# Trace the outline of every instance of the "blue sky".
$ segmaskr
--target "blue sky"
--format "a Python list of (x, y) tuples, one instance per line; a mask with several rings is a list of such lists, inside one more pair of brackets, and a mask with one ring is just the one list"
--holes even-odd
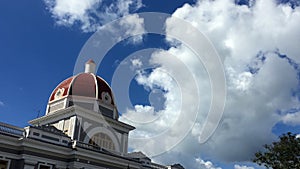
[[(46, 107), (47, 100), (53, 89), (58, 83), (67, 77), (71, 76), (73, 71), (74, 65), (80, 50), (86, 41), (92, 34), (92, 32), (84, 33), (77, 26), (68, 27), (60, 26), (56, 24), (43, 1), (35, 2), (21, 2), (17, 5), (12, 1), (1, 1), (1, 12), (0, 17), (1, 25), (0, 29), (1, 37), (1, 75), (4, 79), (1, 82), (1, 101), (5, 105), (1, 107), (1, 120), (11, 123), (16, 123), (22, 126), (27, 125), (27, 121), (37, 115), (36, 111), (41, 111), (42, 115)], [(145, 6), (138, 11), (147, 11), (172, 12), (178, 7), (182, 5), (185, 1), (180, 1), (175, 4), (165, 1), (166, 2), (154, 3), (146, 2)], [(16, 117), (21, 115), (23, 116), (17, 119)], [(18, 102), (18, 106), (14, 105)]]
[[(245, 1), (221, 0), (211, 1), (181, 0), (175, 1), (125, 0), (131, 5), (120, 6), (120, 1), (104, 1), (93, 0), (87, 1), (94, 6), (83, 3), (79, 9), (73, 1), (60, 3), (64, 0), (26, 1), (17, 2), (6, 0), (1, 0), (0, 5), (0, 47), (1, 51), (0, 72), (0, 121), (24, 127), (28, 121), (44, 114), (49, 96), (58, 83), (72, 75), (79, 54), (84, 45), (97, 29), (120, 16), (142, 12), (158, 12), (167, 13), (186, 20), (202, 32), (211, 42), (219, 54), (225, 71), (227, 93), (224, 113), (216, 131), (209, 141), (203, 144), (198, 143), (200, 129), (203, 125), (208, 106), (202, 108), (193, 128), (184, 139), (173, 149), (155, 158), (156, 161), (170, 163), (179, 162), (188, 168), (222, 169), (251, 169), (259, 167), (249, 162), (252, 152), (260, 149), (261, 145), (269, 143), (279, 135), (288, 131), (300, 134), (300, 109), (299, 105), (300, 91), (299, 87), (300, 39), (300, 15), (299, 0), (287, 1)], [(139, 129), (133, 136), (141, 136), (141, 133), (151, 135), (160, 133), (159, 127), (168, 127), (161, 124), (171, 121), (178, 115), (168, 111), (178, 108), (170, 103), (176, 103), (177, 89), (171, 84), (175, 82), (163, 74), (159, 68), (166, 68), (167, 62), (158, 59), (160, 55), (169, 54), (176, 55), (176, 58), (189, 67), (197, 82), (201, 100), (200, 106), (209, 105), (211, 96), (207, 73), (202, 65), (197, 65), (194, 61), (191, 52), (183, 45), (167, 39), (165, 35), (158, 35), (149, 34), (143, 36), (143, 40), (133, 44), (130, 38), (120, 42), (108, 52), (98, 70), (98, 74), (111, 83), (116, 69), (122, 61), (131, 54), (147, 48), (159, 48), (160, 52), (148, 56), (161, 65), (150, 70), (144, 71), (132, 80), (129, 93), (132, 104), (137, 106), (127, 112), (122, 112), (125, 117), (138, 118), (137, 113), (146, 112), (147, 117), (151, 118), (164, 113), (173, 117), (168, 119), (163, 116), (162, 121), (157, 122), (155, 127), (141, 126), (137, 125)], [(155, 90), (163, 91), (158, 96), (165, 101), (157, 105), (150, 105), (151, 99), (148, 95)], [(132, 140), (131, 148), (137, 150), (148, 151)], [(169, 23), (165, 29), (180, 31), (180, 26)], [(188, 111), (187, 107), (183, 107), (183, 112)], [(108, 10), (108, 5), (114, 5)], [(125, 123), (127, 118), (121, 118)]]

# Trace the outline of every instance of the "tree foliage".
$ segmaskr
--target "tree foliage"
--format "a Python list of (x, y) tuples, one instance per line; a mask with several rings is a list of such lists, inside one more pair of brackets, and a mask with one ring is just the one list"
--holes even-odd
[(264, 145), (265, 151), (262, 152), (260, 151), (255, 154), (254, 162), (260, 165), (263, 165), (268, 168), (279, 169), (300, 169), (300, 138), (297, 138), (296, 135), (289, 132), (289, 133), (281, 135), (279, 141), (274, 142), (270, 145)]

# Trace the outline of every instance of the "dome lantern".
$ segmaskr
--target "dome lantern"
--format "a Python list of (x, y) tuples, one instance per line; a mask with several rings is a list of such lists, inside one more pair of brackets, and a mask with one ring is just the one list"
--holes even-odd
[(85, 63), (85, 73), (91, 73), (95, 74), (95, 70), (96, 66), (95, 62), (91, 59), (89, 60)]

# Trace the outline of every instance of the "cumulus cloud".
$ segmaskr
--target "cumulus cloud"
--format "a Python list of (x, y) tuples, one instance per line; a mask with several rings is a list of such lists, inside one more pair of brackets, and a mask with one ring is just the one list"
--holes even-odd
[(111, 21), (123, 16), (127, 15), (133, 12), (142, 7), (142, 3), (141, 0), (115, 0), (107, 2), (100, 0), (87, 0), (83, 1), (77, 0), (44, 0), (44, 1), (52, 15), (58, 25), (69, 26), (76, 25), (80, 25), (82, 31), (87, 32), (93, 32), (97, 30), (104, 24)]
[[(300, 39), (300, 7), (293, 8), (288, 5), (279, 4), (271, 0), (259, 0), (249, 6), (237, 5), (231, 0), (219, 0), (213, 1), (203, 0), (193, 6), (186, 4), (172, 14), (189, 22), (196, 27), (208, 37), (219, 53), (224, 66), (227, 83), (227, 100), (223, 118), (214, 135), (204, 144), (200, 145), (198, 141), (207, 111), (202, 105), (207, 108), (210, 103), (211, 95), (210, 90), (209, 77), (191, 50), (182, 44), (178, 44), (168, 50), (160, 53), (171, 53), (187, 67), (199, 87), (196, 91), (201, 94), (200, 109), (195, 125), (184, 141), (164, 155), (155, 159), (159, 161), (168, 161), (169, 156), (173, 153), (175, 161), (181, 158), (183, 153), (178, 153), (184, 151), (188, 160), (183, 162), (186, 166), (195, 166), (198, 154), (208, 156), (224, 161), (247, 161), (251, 159), (254, 153), (261, 148), (263, 144), (270, 142), (275, 137), (272, 133), (272, 127), (283, 119), (290, 124), (298, 124), (298, 121), (291, 121), (292, 116), (298, 117), (298, 113), (292, 115), (280, 114), (277, 110), (286, 110), (297, 107), (299, 103), (298, 96), (291, 91), (298, 90), (299, 80), (297, 76), (298, 71), (292, 63), (296, 64), (300, 62), (300, 50), (297, 46)], [(154, 85), (158, 85), (163, 88), (167, 88), (176, 82), (167, 83), (161, 76), (154, 76), (150, 74), (139, 80), (140, 84), (150, 87)], [(185, 34), (189, 32), (169, 20), (166, 24), (166, 32), (177, 31)], [(160, 63), (158, 69), (171, 63), (163, 60), (163, 56), (155, 53), (153, 57)], [(149, 144), (149, 149), (160, 149), (168, 139), (161, 140), (162, 144)], [(159, 126), (152, 125), (142, 130), (156, 133)], [(145, 145), (139, 145), (135, 142), (131, 142), (130, 146), (140, 150), (144, 150)], [(183, 105), (181, 110), (187, 117), (189, 114), (189, 107)], [(167, 95), (177, 95), (176, 90), (168, 90)], [(176, 105), (165, 103), (165, 110)], [(169, 124), (168, 117), (159, 124)], [(188, 88), (188, 80), (180, 89)], [(205, 167), (206, 162), (199, 159), (197, 163), (202, 162)], [(235, 168), (246, 168), (248, 167), (236, 165)], [(173, 126), (175, 131), (181, 129), (177, 126)], [(184, 79), (186, 74), (177, 74)], [(191, 94), (187, 99), (194, 99)], [(174, 102), (180, 97), (173, 97)], [(180, 69), (174, 65), (173, 69)], [(172, 119), (176, 115), (170, 114)], [(172, 39), (167, 40), (172, 43)], [(287, 57), (282, 57), (283, 53)]]
[[(272, 139), (271, 129), (280, 119), (277, 110), (292, 108), (299, 102), (293, 98), (291, 90), (298, 88), (297, 71), (285, 60), (279, 57), (276, 52), (278, 50), (297, 62), (299, 59), (300, 50), (295, 48), (295, 42), (299, 41), (300, 39), (291, 38), (287, 38), (286, 35), (299, 37), (300, 31), (295, 29), (300, 25), (293, 22), (300, 19), (300, 12), (299, 8), (293, 9), (289, 6), (285, 5), (277, 5), (274, 1), (268, 0), (266, 1), (258, 1), (251, 7), (235, 5), (232, 1), (201, 1), (195, 6), (185, 5), (176, 11), (173, 15), (177, 17), (182, 18), (190, 22), (210, 38), (223, 59), (226, 73), (228, 94), (223, 120), (220, 125), (215, 135), (204, 146), (210, 154), (223, 160), (245, 160), (250, 159), (254, 152), (262, 145)], [(170, 24), (168, 28), (178, 32), (175, 25)]]
[[(131, 14), (133, 15), (129, 15), (124, 18), (120, 20), (119, 25), (120, 26), (119, 29), (126, 30), (122, 36), (126, 36), (130, 38), (130, 42), (134, 44), (141, 42), (143, 37), (142, 38), (142, 33), (146, 32), (145, 31), (144, 26), (144, 19), (139, 17), (137, 14)], [(137, 35), (138, 36), (133, 36), (133, 35)]]
[[(215, 167), (211, 161), (205, 161), (199, 158), (196, 158), (196, 161), (198, 164), (206, 169), (222, 169), (219, 167)], [(243, 168), (234, 168), (237, 169), (245, 169)]]
[[(180, 91), (176, 88), (175, 84), (170, 76), (165, 72), (161, 69), (155, 69), (151, 74), (147, 76), (147, 75), (140, 73), (137, 75), (136, 79), (138, 83), (143, 85), (147, 88), (151, 90), (155, 88), (159, 88), (163, 87), (164, 92), (164, 97), (166, 97), (166, 105), (174, 104), (174, 106), (168, 106), (168, 110), (154, 111), (154, 107), (152, 106), (135, 105), (135, 110), (129, 110), (123, 114), (121, 119), (123, 118), (130, 119), (129, 123), (134, 124), (137, 128), (137, 130), (131, 133), (131, 137), (138, 136), (142, 133), (148, 133), (142, 136), (148, 138), (164, 131), (171, 127), (174, 124), (178, 117), (180, 106), (180, 100), (175, 99), (180, 96)], [(149, 153), (153, 150), (150, 149), (144, 149), (143, 152)], [(165, 122), (168, 121), (168, 123)]]
[[(154, 156), (165, 152), (182, 140), (192, 126), (196, 117), (197, 99), (197, 90), (196, 86), (193, 82), (193, 77), (189, 75), (186, 69), (180, 65), (180, 61), (175, 59), (172, 60), (172, 56), (168, 56), (168, 53), (164, 52), (158, 52), (153, 54), (150, 61), (152, 65), (161, 65), (158, 67), (153, 69), (150, 73), (143, 71), (138, 71), (135, 79), (138, 84), (142, 85), (151, 92), (159, 90), (163, 95), (164, 98), (163, 109), (155, 111), (155, 107), (152, 105), (135, 105), (133, 110), (130, 109), (123, 113), (120, 119), (125, 122), (134, 125), (137, 129), (130, 134), (131, 147), (136, 150), (145, 152), (147, 155)], [(170, 64), (165, 64), (167, 60), (173, 63)], [(153, 149), (153, 146), (158, 146), (157, 149)], [(142, 141), (141, 138), (145, 138)]]
[(243, 166), (238, 165), (234, 165), (234, 169), (254, 169), (254, 167), (249, 167), (242, 165)]
[(136, 69), (139, 68), (143, 65), (140, 59), (132, 59), (131, 62), (132, 65), (132, 69)]
[(283, 116), (282, 119), (283, 123), (293, 125), (300, 125), (300, 112), (295, 112), (297, 113), (289, 113)]

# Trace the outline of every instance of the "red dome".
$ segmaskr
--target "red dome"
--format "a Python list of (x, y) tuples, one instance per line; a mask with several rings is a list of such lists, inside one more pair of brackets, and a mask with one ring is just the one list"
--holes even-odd
[(112, 91), (110, 87), (105, 80), (98, 76), (92, 73), (81, 73), (79, 74), (68, 78), (59, 84), (53, 91), (49, 99), (49, 103), (60, 98), (68, 96), (80, 96), (98, 99), (101, 100), (110, 100), (110, 104), (114, 105), (114, 103)]

